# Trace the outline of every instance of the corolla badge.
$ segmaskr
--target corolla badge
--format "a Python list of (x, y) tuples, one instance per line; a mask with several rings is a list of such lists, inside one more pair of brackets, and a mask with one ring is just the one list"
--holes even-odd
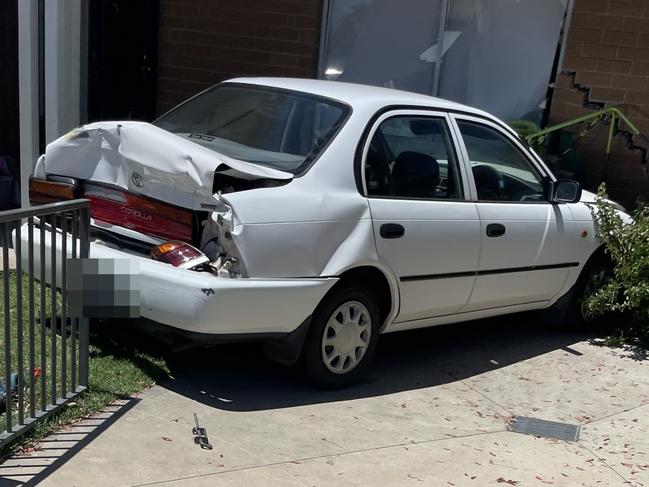
[(127, 216), (131, 216), (143, 220), (148, 221), (152, 221), (152, 216), (139, 210), (123, 206), (120, 208), (120, 212)]
[(134, 185), (139, 188), (143, 187), (143, 176), (137, 172), (133, 172), (131, 178)]

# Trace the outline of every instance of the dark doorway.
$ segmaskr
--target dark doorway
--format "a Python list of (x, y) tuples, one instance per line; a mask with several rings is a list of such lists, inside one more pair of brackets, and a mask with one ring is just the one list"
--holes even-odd
[(88, 71), (88, 121), (133, 119), (149, 121), (155, 117), (155, 89), (157, 58), (157, 45), (159, 14), (159, 0), (89, 0), (89, 29), (88, 34), (89, 48)]
[(17, 207), (20, 203), (19, 162), (19, 141), (18, 44), (18, 0), (2, 0), (0, 4), (0, 211)]
[(18, 0), (5, 0), (0, 2), (0, 128), (0, 156), (10, 156), (16, 159), (19, 157), (19, 123), (18, 100), (18, 15), (17, 10)]

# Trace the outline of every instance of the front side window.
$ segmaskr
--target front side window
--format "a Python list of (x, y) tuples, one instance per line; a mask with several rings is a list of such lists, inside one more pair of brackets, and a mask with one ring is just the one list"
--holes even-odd
[(462, 196), (457, 162), (445, 119), (421, 116), (395, 116), (382, 122), (372, 138), (365, 161), (365, 178), (368, 196), (404, 198), (458, 199)]
[(304, 93), (280, 90), (256, 85), (221, 84), (199, 95), (157, 119), (154, 124), (161, 128), (215, 151), (233, 158), (296, 174), (302, 173), (321, 152), (345, 122), (350, 110), (346, 105), (329, 99)]
[(458, 120), (458, 125), (468, 154), (479, 201), (499, 201), (532, 202), (545, 200), (541, 175), (528, 158), (506, 137), (494, 128), (478, 123), (468, 121)]

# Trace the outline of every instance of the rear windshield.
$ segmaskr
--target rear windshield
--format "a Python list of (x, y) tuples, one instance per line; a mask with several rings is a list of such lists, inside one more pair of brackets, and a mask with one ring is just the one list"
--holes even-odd
[(220, 84), (193, 98), (156, 120), (154, 125), (215, 151), (234, 158), (288, 172), (297, 175), (305, 171), (343, 125), (350, 111), (349, 107), (341, 103), (325, 98), (302, 93), (254, 85)]

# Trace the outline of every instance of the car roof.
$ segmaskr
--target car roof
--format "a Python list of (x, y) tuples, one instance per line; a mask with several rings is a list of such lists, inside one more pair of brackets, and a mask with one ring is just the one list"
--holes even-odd
[(478, 109), (447, 100), (426, 95), (395, 89), (345, 82), (314, 79), (288, 78), (254, 77), (228, 79), (225, 83), (241, 83), (280, 88), (322, 96), (343, 102), (354, 108), (373, 108), (377, 110), (383, 107), (393, 105), (415, 105), (446, 110), (466, 112), (499, 121), (495, 116)]

